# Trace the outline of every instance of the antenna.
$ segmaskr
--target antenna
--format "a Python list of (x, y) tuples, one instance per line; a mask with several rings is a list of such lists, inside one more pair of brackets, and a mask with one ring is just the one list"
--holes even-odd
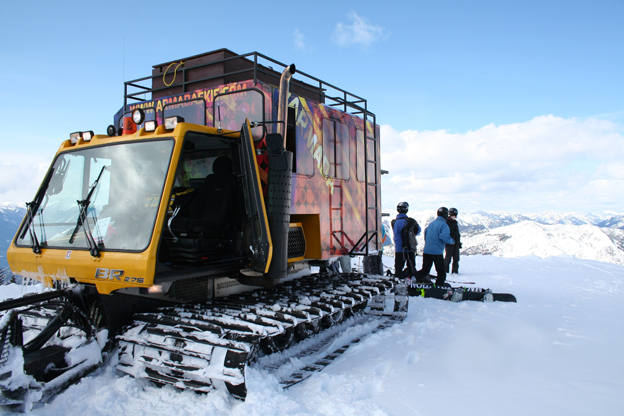
[(219, 133), (221, 130), (221, 119), (220, 110), (221, 106), (219, 105), (217, 105), (218, 120), (218, 124), (217, 126)]

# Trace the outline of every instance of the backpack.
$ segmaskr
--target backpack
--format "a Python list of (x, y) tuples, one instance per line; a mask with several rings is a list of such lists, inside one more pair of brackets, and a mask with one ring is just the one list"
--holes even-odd
[[(408, 250), (416, 252), (417, 245), (416, 234), (418, 228), (418, 224), (416, 220), (412, 218), (406, 217), (407, 223), (403, 228), (401, 237), (405, 248), (409, 249)], [(396, 219), (395, 219), (390, 222), (394, 230)]]

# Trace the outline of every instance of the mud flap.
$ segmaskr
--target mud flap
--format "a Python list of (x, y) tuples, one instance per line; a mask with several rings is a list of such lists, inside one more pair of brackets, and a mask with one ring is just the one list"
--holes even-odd
[(401, 283), (397, 283), (394, 288), (394, 310), (392, 316), (403, 319), (407, 315), (409, 303), (409, 298), (406, 284)]
[[(231, 350), (228, 350), (224, 362), (224, 369), (234, 369), (240, 371), (244, 380), (246, 362), (249, 354), (245, 352), (239, 352)], [(236, 398), (244, 400), (246, 397), (247, 391), (245, 382), (237, 385), (225, 382), (225, 385), (230, 394)]]
[(381, 316), (390, 316), (401, 320), (405, 318), (407, 314), (409, 302), (409, 298), (406, 285), (402, 283), (396, 283), (390, 293), (382, 294), (374, 296), (368, 303), (370, 310), (367, 312), (372, 315)]

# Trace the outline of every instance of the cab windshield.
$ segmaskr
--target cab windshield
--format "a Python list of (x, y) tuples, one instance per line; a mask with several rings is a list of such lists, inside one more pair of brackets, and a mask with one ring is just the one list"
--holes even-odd
[(172, 138), (163, 140), (117, 144), (108, 146), (87, 148), (61, 154), (55, 160), (48, 183), (44, 183), (45, 192), (39, 205), (31, 207), (31, 219), (24, 222), (16, 240), (16, 245), (47, 248), (88, 249), (93, 242), (99, 250), (143, 251), (149, 245), (162, 194), (174, 144)]

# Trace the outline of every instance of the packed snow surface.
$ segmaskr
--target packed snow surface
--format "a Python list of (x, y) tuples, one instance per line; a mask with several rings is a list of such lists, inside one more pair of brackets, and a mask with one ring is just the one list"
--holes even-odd
[[(245, 402), (237, 401), (221, 390), (204, 395), (156, 387), (115, 372), (115, 356), (102, 368), (67, 390), (50, 403), (32, 411), (32, 415), (164, 415), (168, 416), (205, 415), (422, 415), (620, 415), (624, 413), (624, 266), (566, 256), (505, 258), (479, 255), (461, 258), (459, 275), (448, 279), (460, 281), (475, 281), (479, 286), (515, 294), (519, 303), (448, 302), (432, 299), (410, 298), (408, 317), (400, 324), (366, 337), (325, 369), (299, 384), (284, 391), (270, 372), (253, 364), (248, 370), (248, 396)], [(15, 292), (15, 285), (0, 289)], [(389, 266), (393, 259), (383, 261)]]

